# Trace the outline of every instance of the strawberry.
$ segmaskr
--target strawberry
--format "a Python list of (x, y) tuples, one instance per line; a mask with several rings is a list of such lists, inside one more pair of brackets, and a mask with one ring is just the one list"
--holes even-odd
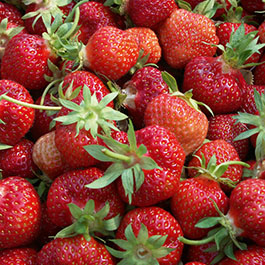
[(83, 55), (84, 59), (84, 66), (90, 69), (95, 72), (98, 72), (104, 75), (110, 79), (117, 80), (123, 76), (136, 64), (139, 53), (139, 49), (137, 40), (129, 33), (116, 27), (110, 26), (106, 26), (99, 29), (92, 35), (87, 44), (82, 50)]
[(33, 123), (34, 117), (34, 110), (30, 108), (19, 105), (2, 99), (3, 95), (5, 94), (13, 99), (19, 100), (24, 103), (33, 103), (33, 100), (26, 88), (16, 82), (10, 80), (6, 80), (2, 79), (0, 82), (0, 121), (2, 121), (0, 128), (0, 143), (9, 145), (13, 145), (19, 142), (20, 139), (24, 137), (29, 130)]
[(148, 58), (145, 64), (152, 63), (156, 64), (161, 58), (161, 49), (158, 38), (155, 32), (149, 28), (141, 27), (131, 27), (133, 28), (128, 28), (126, 31), (130, 33), (135, 36), (135, 37), (138, 41), (139, 45), (139, 48), (144, 50), (142, 51), (144, 51), (142, 56), (148, 56)]
[(180, 182), (179, 188), (178, 188), (172, 198), (171, 203), (171, 210), (173, 214), (181, 225), (183, 232), (185, 237), (192, 239), (199, 239), (203, 237), (207, 234), (209, 230), (205, 229), (197, 228), (195, 225), (201, 218), (211, 216), (218, 216), (218, 213), (215, 209), (212, 203), (211, 199), (215, 201), (220, 208), (223, 213), (227, 213), (229, 199), (221, 189), (219, 185), (216, 181), (208, 179), (207, 177), (202, 174), (195, 178), (191, 178)]
[(68, 168), (66, 164), (64, 162), (62, 158), (61, 154), (56, 147), (55, 142), (55, 131), (51, 131), (51, 132), (45, 134), (38, 139), (34, 144), (32, 152), (32, 158), (35, 164), (39, 169), (51, 179), (53, 179), (60, 175)]
[(196, 262), (189, 262), (184, 265), (207, 265), (204, 263), (198, 262), (194, 261)]
[(13, 264), (22, 265), (32, 265), (36, 264), (37, 251), (35, 249), (27, 247), (23, 247), (19, 248), (7, 249), (0, 251), (0, 263), (3, 265), (9, 265)]
[[(213, 21), (204, 15), (193, 13), (184, 9), (175, 9), (171, 14), (159, 28), (158, 31), (158, 37), (160, 41), (165, 60), (172, 68), (183, 69), (190, 60), (199, 56), (213, 56), (216, 51), (216, 47), (212, 45), (205, 44), (207, 43), (216, 45), (219, 41), (216, 33), (216, 29)], [(188, 34), (188, 32), (192, 32), (192, 34)]]
[(154, 29), (171, 14), (174, 10), (178, 8), (174, 0), (157, 0), (153, 1), (147, 0), (127, 0), (129, 1), (125, 1), (125, 13), (129, 15), (129, 16), (133, 22), (137, 27), (145, 27)]
[(253, 71), (254, 79), (254, 84), (257, 85), (263, 85), (264, 87), (265, 83), (265, 77), (263, 73), (264, 73), (265, 67), (265, 53), (263, 53), (261, 58), (259, 62), (263, 64), (261, 64), (256, 66)]
[(41, 206), (39, 197), (32, 185), (24, 178), (12, 176), (5, 179), (0, 180), (1, 197), (0, 204), (1, 202), (0, 212), (1, 210), (0, 219), (0, 248), (3, 249), (16, 247), (28, 244), (32, 242), (37, 236), (40, 227), (41, 211)]
[(265, 8), (265, 3), (261, 0), (253, 0), (250, 2), (246, 0), (241, 0), (240, 2), (242, 6), (244, 9), (245, 10), (250, 13), (255, 13), (255, 11), (263, 11)]
[(264, 21), (259, 25), (258, 29), (258, 33), (260, 38), (259, 40), (263, 43), (265, 43), (265, 21)]
[(224, 140), (230, 144), (233, 145), (237, 152), (240, 158), (240, 160), (244, 160), (247, 156), (249, 152), (249, 140), (247, 139), (243, 139), (239, 141), (234, 141), (234, 138), (240, 134), (241, 133), (245, 132), (247, 129), (246, 125), (239, 123), (235, 124), (235, 119), (233, 118), (234, 114), (220, 114), (209, 118), (209, 126), (207, 135), (207, 139), (211, 140), (215, 140), (220, 139)]
[(84, 3), (80, 5), (80, 16), (79, 23), (80, 27), (78, 33), (80, 33), (78, 36), (78, 40), (82, 41), (83, 44), (87, 44), (88, 40), (93, 34), (95, 32), (100, 28), (105, 26), (109, 26), (118, 27), (118, 26), (115, 20), (115, 16), (113, 12), (110, 11), (109, 7), (103, 5), (103, 3), (93, 2), (95, 1), (90, 1)]
[[(201, 170), (196, 168), (201, 166), (206, 169), (206, 171), (202, 170), (203, 173), (208, 174), (210, 178), (213, 177), (213, 179), (220, 183), (221, 187), (224, 191), (228, 191), (232, 188), (241, 180), (243, 172), (243, 168), (242, 164), (245, 163), (240, 163), (240, 159), (238, 154), (235, 148), (225, 140), (219, 139), (221, 140), (215, 140), (205, 143), (196, 151), (194, 155), (191, 159), (188, 164), (188, 173), (189, 177), (193, 177), (200, 173)], [(227, 164), (227, 168), (224, 168), (225, 171), (221, 170), (220, 175), (218, 171), (221, 165), (225, 165), (223, 164)], [(216, 171), (213, 171), (214, 167), (216, 167)]]
[(252, 66), (254, 64), (244, 64), (247, 59), (265, 45), (257, 44), (257, 38), (254, 39), (253, 32), (245, 35), (244, 25), (242, 24), (232, 35), (229, 45), (227, 44), (226, 49), (219, 45), (218, 47), (223, 49), (223, 53), (221, 56), (213, 57), (202, 56), (192, 59), (186, 66), (184, 74), (183, 86), (182, 88), (184, 92), (192, 89), (194, 99), (202, 102), (208, 105), (215, 114), (223, 114), (237, 111), (242, 104), (244, 96), (243, 96), (246, 92), (246, 83), (243, 76), (239, 70), (240, 68)]
[(236, 260), (231, 260), (233, 259), (227, 258), (223, 259), (222, 261), (217, 264), (220, 265), (230, 265), (249, 264), (257, 265), (260, 264), (264, 264), (265, 256), (265, 248), (254, 245), (250, 245), (247, 250), (239, 250), (235, 251), (235, 256)]
[(144, 127), (143, 116), (148, 103), (155, 97), (159, 94), (164, 93), (168, 93), (169, 89), (167, 83), (162, 79), (163, 73), (158, 69), (150, 66), (146, 66), (136, 71), (130, 80), (129, 80), (124, 84), (121, 92), (127, 96), (123, 102), (123, 105), (129, 113), (131, 117), (136, 128), (140, 128)]
[(16, 24), (20, 26), (24, 26), (24, 22), (22, 18), (22, 13), (13, 5), (9, 3), (4, 2), (0, 2), (0, 21), (1, 21), (6, 18), (8, 19), (8, 21)]
[(48, 214), (52, 222), (58, 226), (64, 227), (72, 224), (78, 218), (72, 216), (68, 206), (70, 204), (76, 204), (79, 208), (84, 209), (84, 220), (89, 224), (93, 224), (89, 227), (90, 233), (94, 232), (101, 225), (97, 219), (93, 221), (89, 220), (89, 217), (85, 218), (86, 210), (86, 203), (90, 200), (94, 199), (95, 211), (98, 212), (104, 207), (106, 202), (108, 201), (109, 207), (110, 210), (105, 218), (107, 220), (114, 217), (119, 214), (123, 216), (124, 208), (124, 204), (118, 195), (114, 184), (110, 185), (107, 187), (96, 190), (90, 190), (84, 186), (103, 176), (103, 172), (97, 168), (91, 167), (86, 169), (80, 170), (69, 171), (57, 177), (53, 182), (48, 192), (47, 203), (47, 208)]
[(159, 265), (169, 264), (174, 265), (179, 263), (184, 245), (178, 241), (178, 237), (183, 234), (180, 226), (175, 218), (167, 211), (159, 207), (153, 206), (151, 207), (142, 207), (131, 210), (124, 216), (116, 233), (115, 239), (111, 240), (119, 246), (120, 251), (114, 250), (107, 247), (108, 250), (115, 256), (122, 259), (121, 263), (130, 264), (132, 260), (135, 264), (161, 264)]
[(175, 136), (183, 148), (187, 156), (191, 153), (201, 145), (205, 139), (207, 133), (208, 127), (208, 122), (207, 118), (204, 113), (200, 111), (196, 102), (191, 98), (192, 94), (188, 93), (185, 95), (178, 92), (171, 94), (161, 94), (152, 99), (148, 104), (145, 111), (144, 118), (145, 126), (156, 125), (162, 126), (174, 133)]
[(15, 145), (11, 148), (4, 150), (0, 151), (0, 167), (2, 170), (2, 174), (4, 178), (8, 177), (9, 176), (17, 176), (25, 178), (34, 178), (34, 173), (32, 172), (37, 170), (36, 166), (33, 161), (32, 157), (33, 147), (34, 143), (32, 141), (23, 138)]
[(128, 139), (129, 145), (121, 144), (109, 137), (100, 136), (108, 147), (100, 146), (85, 146), (87, 152), (102, 161), (114, 162), (105, 172), (104, 176), (90, 184), (86, 186), (95, 189), (106, 186), (117, 179), (117, 189), (122, 199), (127, 203), (137, 206), (149, 206), (165, 200), (171, 197), (174, 193), (179, 184), (180, 177), (185, 158), (184, 151), (173, 134), (164, 128), (159, 126), (148, 126), (134, 132), (131, 122), (128, 131)]
[(54, 264), (59, 265), (70, 265), (74, 264), (91, 265), (114, 265), (115, 263), (109, 252), (108, 252), (103, 244), (98, 242), (92, 237), (88, 242), (82, 235), (68, 238), (57, 238), (48, 243), (38, 252), (36, 265), (50, 265)]

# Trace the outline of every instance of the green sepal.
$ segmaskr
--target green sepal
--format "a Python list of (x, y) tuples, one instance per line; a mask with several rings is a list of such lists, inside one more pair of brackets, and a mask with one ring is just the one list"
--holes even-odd
[(209, 18), (211, 18), (215, 15), (217, 10), (223, 6), (221, 5), (214, 0), (206, 0), (202, 2), (201, 2), (198, 4), (196, 6), (193, 10), (193, 13), (195, 13), (203, 15)]
[(222, 217), (208, 217), (204, 218), (200, 220), (196, 223), (195, 227), (202, 228), (210, 228), (216, 226), (220, 221)]
[(84, 146), (84, 148), (91, 156), (100, 161), (105, 162), (117, 162), (118, 160), (114, 158), (108, 156), (104, 154), (104, 149), (106, 149), (106, 147), (105, 146), (97, 145), (88, 145)]
[(169, 88), (170, 93), (178, 92), (179, 91), (177, 82), (175, 78), (170, 74), (166, 71), (162, 71), (162, 78), (168, 86)]
[(0, 150), (4, 150), (12, 148), (13, 146), (5, 144), (0, 143)]
[(0, 26), (0, 34), (5, 34), (9, 40), (10, 39), (13, 38), (13, 37), (22, 31), (24, 27), (18, 27), (20, 26), (14, 27), (7, 29), (8, 19), (9, 18), (5, 18), (1, 21)]
[(190, 12), (192, 11), (192, 7), (191, 7), (190, 3), (189, 3), (184, 0), (175, 0), (175, 1), (180, 9), (184, 9)]

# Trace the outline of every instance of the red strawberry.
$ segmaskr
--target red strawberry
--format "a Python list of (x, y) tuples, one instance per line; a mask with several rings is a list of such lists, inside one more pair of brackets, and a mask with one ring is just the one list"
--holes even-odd
[(41, 213), (41, 209), (40, 200), (38, 195), (33, 187), (26, 179), (19, 177), (10, 177), (0, 180), (1, 199), (0, 202), (0, 246), (1, 249), (5, 248), (10, 248), (25, 245), (30, 243), (37, 237), (40, 226)]
[(195, 227), (196, 223), (201, 219), (205, 217), (212, 216), (218, 216), (218, 212), (216, 211), (212, 202), (210, 199), (214, 200), (224, 214), (227, 212), (228, 208), (229, 199), (221, 189), (219, 185), (216, 181), (208, 179), (207, 177), (202, 174), (199, 177), (187, 179), (181, 182), (178, 188), (172, 198), (171, 203), (171, 210), (173, 214), (181, 225), (183, 232), (185, 237), (192, 239), (200, 239), (208, 233), (209, 229), (203, 229)]
[(3, 79), (7, 79), (15, 81), (26, 87), (27, 89), (32, 90), (36, 90), (44, 88), (48, 84), (43, 75), (51, 75), (51, 72), (48, 67), (48, 59), (55, 63), (56, 56), (51, 50), (46, 41), (41, 37), (37, 35), (25, 34), (19, 34), (12, 38), (8, 43), (6, 47), (5, 52), (2, 58), (1, 69), (1, 76)]
[(19, 142), (20, 139), (26, 135), (33, 123), (34, 117), (34, 110), (30, 108), (26, 107), (1, 99), (1, 95), (5, 94), (10, 97), (23, 102), (28, 103), (33, 103), (33, 99), (25, 87), (13, 81), (9, 80), (5, 80), (1, 79), (0, 82), (0, 121), (2, 121), (0, 128), (0, 143), (4, 144), (13, 145)]
[[(238, 68), (251, 66), (251, 64), (244, 64), (245, 62), (253, 53), (258, 52), (263, 45), (261, 44), (256, 44), (257, 39), (254, 39), (252, 33), (245, 35), (243, 23), (233, 34), (230, 42), (223, 51), (223, 55), (216, 57), (211, 57), (203, 56), (192, 59), (187, 65), (184, 72), (183, 91), (188, 91), (192, 89), (194, 99), (202, 102), (209, 106), (215, 114), (223, 114), (237, 111), (243, 103), (244, 95), (246, 92), (246, 82)], [(248, 45), (244, 44), (247, 40)], [(232, 56), (234, 60), (230, 60)]]
[(51, 179), (55, 178), (64, 172), (67, 168), (67, 166), (62, 159), (61, 154), (56, 147), (55, 142), (55, 131), (54, 131), (47, 133), (40, 137), (35, 143), (33, 147), (32, 156), (32, 158), (35, 164), (39, 169)]
[(1, 21), (6, 18), (8, 18), (8, 21), (11, 22), (12, 22), (20, 26), (22, 26), (24, 25), (24, 21), (23, 21), (21, 12), (13, 5), (9, 3), (4, 2), (0, 2), (0, 21)]
[[(254, 84), (257, 85), (263, 85), (264, 87), (265, 83), (265, 77), (264, 73), (265, 69), (265, 63), (263, 63), (261, 64), (256, 66), (253, 71), (254, 79)], [(265, 60), (265, 53), (263, 53), (262, 57), (261, 57), (259, 62), (264, 62)]]
[(22, 247), (24, 248), (19, 248), (7, 249), (0, 251), (0, 261), (1, 265), (9, 265), (13, 264), (20, 265), (35, 265), (36, 263), (37, 252), (35, 249), (27, 247)]
[(265, 256), (265, 248), (254, 245), (250, 245), (247, 250), (238, 250), (235, 252), (235, 256), (236, 260), (231, 260), (233, 259), (227, 258), (223, 259), (222, 261), (217, 264), (220, 265), (234, 265), (247, 264), (260, 265), (264, 264)]
[(108, 252), (103, 244), (98, 242), (93, 237), (88, 241), (82, 236), (77, 236), (69, 238), (57, 238), (53, 240), (44, 246), (40, 251), (37, 256), (37, 260), (36, 265), (70, 265), (74, 264), (91, 265), (114, 265), (115, 263), (109, 252)]
[(4, 150), (0, 151), (0, 167), (2, 170), (2, 174), (4, 178), (8, 177), (9, 176), (17, 176), (25, 178), (33, 178), (34, 176), (34, 172), (37, 168), (33, 161), (32, 157), (33, 147), (34, 143), (31, 141), (27, 139), (21, 139), (18, 143), (11, 148)]
[(125, 1), (125, 13), (127, 13), (130, 17), (134, 24), (138, 27), (145, 27), (154, 29), (171, 14), (174, 10), (178, 8), (174, 0), (151, 0), (153, 1), (147, 0), (127, 0), (129, 1)]
[[(221, 183), (221, 186), (224, 191), (229, 191), (233, 187), (241, 180), (243, 172), (243, 167), (240, 163), (240, 159), (236, 150), (232, 145), (224, 140), (220, 139), (221, 140), (215, 140), (208, 142), (204, 143), (195, 153), (191, 160), (189, 161), (188, 166), (188, 173), (189, 177), (193, 177), (201, 171), (193, 168), (196, 167), (200, 167), (202, 162), (198, 159), (202, 160), (204, 164), (203, 168), (207, 168), (207, 170), (211, 163), (211, 167), (217, 166), (223, 163), (228, 163), (228, 166), (226, 170), (221, 172), (221, 176), (215, 171), (218, 174), (213, 173), (214, 177), (212, 178)], [(215, 161), (211, 158), (215, 155)], [(210, 175), (210, 172), (205, 173)], [(232, 163), (235, 162), (235, 164)]]
[(207, 135), (207, 139), (211, 140), (215, 140), (220, 139), (224, 140), (230, 144), (233, 145), (237, 152), (241, 160), (243, 160), (247, 157), (249, 150), (249, 141), (248, 139), (244, 139), (239, 141), (234, 141), (235, 137), (242, 133), (246, 131), (247, 129), (246, 125), (245, 125), (241, 123), (236, 123), (235, 125), (235, 119), (233, 118), (234, 114), (220, 114), (209, 118), (209, 126)]
[(259, 33), (258, 33), (260, 38), (258, 39), (263, 43), (265, 43), (265, 21), (264, 21), (259, 25), (258, 29)]
[(207, 265), (205, 263), (197, 262), (189, 262), (184, 265)]
[(125, 264), (130, 264), (131, 259), (136, 263), (138, 262), (144, 264), (158, 264), (163, 265), (167, 264), (172, 265), (178, 264), (180, 260), (183, 248), (183, 244), (178, 241), (178, 237), (183, 234), (180, 226), (175, 218), (167, 211), (159, 207), (154, 206), (152, 207), (147, 207), (137, 208), (130, 211), (124, 216), (116, 233), (116, 239), (112, 241), (117, 244), (120, 250), (126, 249), (126, 251), (113, 252), (112, 250), (108, 248), (110, 252), (119, 258), (123, 258), (122, 262)]
[(110, 11), (109, 7), (103, 5), (103, 3), (93, 2), (95, 1), (89, 1), (91, 2), (86, 2), (80, 5), (80, 15), (79, 24), (80, 26), (79, 31), (80, 35), (78, 35), (78, 40), (82, 41), (82, 43), (87, 44), (88, 40), (93, 34), (95, 32), (100, 28), (105, 26), (109, 26), (118, 27), (117, 23), (116, 25), (115, 17), (114, 13)]
[(86, 46), (82, 50), (84, 58), (84, 66), (96, 72), (98, 72), (104, 75), (110, 79), (116, 80), (120, 78), (126, 74), (136, 63), (138, 58), (139, 50), (138, 44), (136, 39), (129, 33), (123, 30), (110, 26), (106, 26), (97, 30), (92, 36), (89, 40)]
[(140, 128), (144, 127), (143, 117), (147, 104), (155, 97), (159, 94), (164, 93), (168, 93), (169, 89), (167, 84), (162, 77), (162, 73), (159, 69), (149, 66), (137, 70), (130, 80), (125, 83), (123, 87), (122, 92), (127, 96), (123, 102), (124, 107), (128, 110), (129, 114), (132, 118), (134, 124), (136, 128)]
[(125, 30), (135, 36), (136, 39), (138, 39), (139, 47), (141, 49), (144, 51), (142, 56), (148, 56), (148, 59), (145, 64), (152, 63), (156, 64), (161, 58), (161, 49), (158, 38), (155, 32), (149, 28), (141, 27), (133, 27)]
[[(104, 172), (97, 168), (93, 167), (81, 170), (69, 171), (61, 175), (54, 180), (48, 192), (47, 205), (48, 214), (53, 223), (59, 226), (64, 227), (70, 225), (75, 221), (75, 217), (72, 217), (68, 205), (69, 203), (73, 203), (85, 211), (85, 206), (89, 200), (94, 200), (95, 206), (95, 211), (97, 212), (104, 207), (107, 201), (108, 201), (110, 209), (109, 213), (105, 218), (106, 220), (114, 217), (119, 214), (122, 215), (124, 211), (124, 204), (118, 195), (114, 184), (110, 185), (107, 187), (96, 190), (89, 189), (84, 186), (103, 176)], [(96, 227), (89, 227), (92, 233), (97, 227), (98, 224), (96, 219), (94, 226)], [(88, 218), (86, 222), (90, 222)]]
[(244, 9), (245, 10), (250, 13), (255, 13), (255, 11), (263, 11), (265, 8), (265, 3), (261, 0), (254, 0), (250, 1), (246, 0), (241, 0), (240, 2), (241, 4)]
[(195, 101), (191, 100), (191, 95), (186, 94), (179, 97), (173, 93), (172, 95), (168, 94), (161, 94), (152, 99), (150, 103), (147, 105), (146, 110), (144, 116), (144, 121), (146, 126), (155, 125), (163, 126), (168, 130), (174, 133), (175, 136), (187, 155), (191, 153), (201, 145), (205, 139), (207, 133), (208, 127), (208, 122), (207, 118), (204, 113), (199, 110), (198, 107), (194, 107)]
[[(190, 60), (199, 56), (214, 56), (217, 47), (206, 44), (207, 43), (216, 45), (219, 41), (216, 32), (215, 26), (212, 20), (203, 15), (194, 13), (183, 9), (175, 9), (171, 14), (159, 28), (158, 30), (158, 34), (165, 60), (172, 68), (183, 69)], [(187, 32), (193, 32), (191, 34)]]

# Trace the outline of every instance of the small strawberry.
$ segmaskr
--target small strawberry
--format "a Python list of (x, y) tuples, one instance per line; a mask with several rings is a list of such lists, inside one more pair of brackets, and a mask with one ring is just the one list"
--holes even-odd
[(32, 158), (33, 148), (34, 143), (32, 141), (23, 138), (15, 145), (11, 148), (4, 150), (0, 151), (0, 167), (2, 170), (2, 174), (4, 178), (8, 177), (9, 176), (17, 176), (25, 178), (33, 178), (34, 176), (34, 172), (37, 169), (35, 164), (34, 163)]
[(0, 21), (1, 21), (6, 18), (8, 19), (8, 21), (16, 24), (19, 26), (24, 26), (24, 22), (22, 18), (22, 13), (13, 5), (9, 3), (4, 2), (0, 2)]
[(156, 68), (150, 66), (146, 66), (136, 71), (130, 80), (127, 81), (123, 86), (121, 92), (126, 95), (126, 97), (122, 104), (126, 109), (131, 117), (134, 125), (136, 128), (140, 128), (144, 127), (143, 116), (148, 103), (155, 97), (159, 94), (164, 93), (168, 93), (169, 89), (167, 83), (163, 79), (163, 72)]
[(6, 80), (2, 79), (0, 82), (0, 119), (1, 123), (0, 130), (0, 143), (9, 145), (13, 145), (19, 142), (19, 140), (23, 138), (29, 130), (33, 123), (34, 117), (34, 110), (28, 107), (22, 106), (3, 99), (4, 95), (11, 97), (11, 101), (13, 99), (18, 100), (24, 103), (33, 103), (33, 100), (26, 88), (16, 82), (10, 80)]
[[(184, 9), (174, 9), (170, 16), (161, 25), (158, 30), (158, 37), (161, 44), (163, 54), (165, 60), (172, 68), (183, 69), (190, 60), (199, 56), (214, 56), (217, 47), (206, 44), (218, 44), (219, 40), (216, 34), (216, 28), (212, 20), (204, 15), (193, 13)], [(191, 34), (187, 32), (193, 32)]]
[(178, 237), (183, 234), (180, 226), (175, 218), (167, 211), (159, 207), (153, 206), (151, 207), (144, 207), (131, 210), (124, 216), (116, 233), (116, 238), (112, 241), (118, 245), (119, 249), (118, 251), (107, 247), (108, 250), (115, 256), (121, 259), (123, 264), (143, 264), (158, 264), (163, 265), (167, 264), (172, 265), (178, 264), (180, 260), (183, 248), (183, 244), (178, 241)]
[(5, 179), (0, 180), (1, 199), (0, 200), (0, 248), (4, 249), (26, 245), (32, 242), (37, 237), (39, 230), (40, 226), (41, 212), (41, 206), (39, 197), (34, 188), (26, 179), (19, 177), (12, 176)]
[(36, 264), (37, 251), (35, 249), (27, 247), (23, 247), (19, 248), (7, 249), (0, 251), (0, 264), (3, 265), (9, 265), (13, 264), (20, 265), (32, 265)]
[(230, 144), (233, 145), (237, 152), (240, 158), (240, 160), (244, 160), (247, 156), (249, 152), (249, 144), (250, 144), (248, 139), (243, 139), (239, 141), (234, 141), (235, 137), (244, 132), (247, 130), (247, 126), (241, 123), (236, 123), (235, 125), (235, 119), (233, 118), (234, 114), (220, 114), (209, 118), (209, 126), (207, 135), (207, 139), (212, 140), (216, 140), (220, 139), (224, 140)]
[(254, 13), (257, 11), (264, 11), (265, 7), (265, 4), (263, 0), (252, 0), (251, 2), (247, 0), (241, 0), (240, 2), (243, 8), (248, 12), (253, 14)]
[(95, 240), (92, 236), (89, 241), (80, 235), (68, 238), (57, 238), (48, 243), (38, 252), (36, 265), (49, 265), (53, 264), (60, 265), (70, 265), (74, 264), (91, 265), (112, 265), (116, 264), (110, 254), (106, 249), (104, 245)]

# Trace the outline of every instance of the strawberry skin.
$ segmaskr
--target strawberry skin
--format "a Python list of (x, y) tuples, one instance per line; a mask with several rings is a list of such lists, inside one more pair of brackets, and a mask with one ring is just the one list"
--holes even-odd
[(17, 248), (2, 250), (0, 253), (0, 264), (3, 265), (9, 265), (13, 264), (20, 265), (34, 265), (36, 262), (37, 252), (35, 249), (27, 247), (22, 247), (24, 248)]
[(103, 244), (100, 243), (93, 238), (88, 241), (82, 236), (74, 236), (76, 237), (64, 238), (57, 238), (53, 240), (47, 244), (38, 252), (36, 265), (70, 265), (74, 264), (87, 265), (114, 265), (115, 263), (113, 259)]
[(171, 210), (173, 214), (181, 225), (183, 232), (185, 237), (192, 239), (200, 239), (206, 235), (209, 230), (207, 229), (196, 228), (195, 225), (199, 220), (205, 217), (214, 216), (219, 216), (218, 212), (216, 211), (212, 202), (209, 198), (215, 201), (219, 208), (223, 213), (227, 213), (228, 207), (229, 199), (221, 189), (219, 185), (216, 181), (208, 179), (202, 175), (195, 178), (192, 178), (181, 181), (179, 187), (172, 198), (171, 203)]
[(184, 74), (183, 87), (184, 92), (192, 89), (193, 98), (208, 105), (215, 114), (223, 114), (237, 111), (240, 107), (243, 101), (243, 96), (246, 91), (246, 83), (241, 73), (237, 70), (232, 68), (223, 61), (221, 57), (211, 57), (202, 56), (192, 59), (186, 66)]
[(0, 2), (0, 20), (1, 22), (4, 18), (8, 18), (8, 21), (11, 22), (12, 22), (20, 26), (24, 26), (24, 22), (22, 18), (22, 15), (18, 9), (13, 5), (8, 3), (2, 2)]
[(0, 202), (0, 248), (10, 248), (25, 245), (31, 243), (37, 236), (40, 227), (41, 213), (41, 206), (39, 197), (33, 186), (25, 179), (20, 177), (10, 177), (0, 180), (1, 199)]
[(227, 216), (238, 231), (237, 235), (245, 237), (253, 241), (260, 246), (265, 247), (265, 183), (265, 179), (246, 179), (248, 180), (241, 181), (232, 192), (230, 198), (230, 207)]
[(171, 67), (179, 69), (183, 69), (190, 60), (196, 57), (201, 56), (213, 56), (216, 51), (216, 47), (203, 43), (218, 44), (219, 40), (216, 34), (216, 28), (213, 22), (208, 18), (206, 16), (190, 12), (183, 9), (175, 9), (170, 16), (158, 29), (158, 36), (161, 44), (164, 57), (166, 61)]
[(92, 35), (87, 44), (83, 50), (84, 60), (84, 66), (90, 69), (95, 72), (98, 72), (113, 80), (117, 80), (126, 74), (136, 63), (138, 58), (139, 50), (138, 44), (136, 39), (129, 33), (125, 31), (112, 26), (106, 26), (99, 29)]
[[(0, 100), (0, 119), (5, 123), (0, 125), (0, 143), (12, 145), (16, 144), (20, 139), (26, 135), (33, 123), (35, 111), (31, 108), (21, 106), (10, 102), (5, 100)], [(1, 79), (0, 82), (0, 95), (7, 93), (7, 95), (15, 99), (28, 103), (33, 103), (33, 100), (26, 88), (16, 82), (9, 80), (5, 80)]]
[(173, 132), (178, 141), (184, 149), (186, 155), (191, 153), (202, 144), (207, 134), (208, 126), (208, 121), (206, 116), (202, 112), (195, 109), (190, 106), (182, 99), (176, 96), (172, 96), (169, 94), (161, 94), (152, 99), (151, 102), (147, 105), (144, 117), (144, 121), (146, 126), (153, 125), (158, 125), (164, 127), (170, 131)]
[[(265, 83), (265, 77), (264, 73), (265, 69), (265, 63), (263, 63), (261, 64), (256, 66), (253, 71), (254, 79), (254, 84), (257, 85), (263, 85), (264, 87)], [(260, 62), (264, 62), (265, 60), (265, 52), (260, 59), (259, 63)]]
[(1, 66), (1, 75), (2, 79), (7, 79), (15, 81), (19, 83), (25, 87), (30, 90), (36, 90), (44, 88), (47, 84), (47, 82), (44, 78), (44, 75), (51, 75), (51, 71), (49, 70), (47, 62), (49, 58), (55, 64), (55, 55), (53, 55), (45, 40), (41, 37), (37, 35), (25, 34), (19, 34), (12, 38), (8, 43), (6, 47), (5, 52), (2, 59)]
[(166, 247), (174, 248), (176, 249), (164, 257), (158, 259), (159, 265), (174, 265), (179, 263), (182, 253), (183, 245), (178, 239), (179, 236), (183, 235), (182, 230), (179, 224), (175, 218), (167, 211), (159, 207), (154, 206), (150, 207), (144, 207), (136, 208), (130, 211), (124, 216), (116, 233), (116, 239), (125, 239), (125, 235), (124, 233), (126, 228), (130, 223), (132, 226), (132, 228), (135, 235), (137, 237), (142, 223), (147, 227), (149, 237), (156, 235), (164, 236), (167, 235), (167, 238), (163, 246)]

